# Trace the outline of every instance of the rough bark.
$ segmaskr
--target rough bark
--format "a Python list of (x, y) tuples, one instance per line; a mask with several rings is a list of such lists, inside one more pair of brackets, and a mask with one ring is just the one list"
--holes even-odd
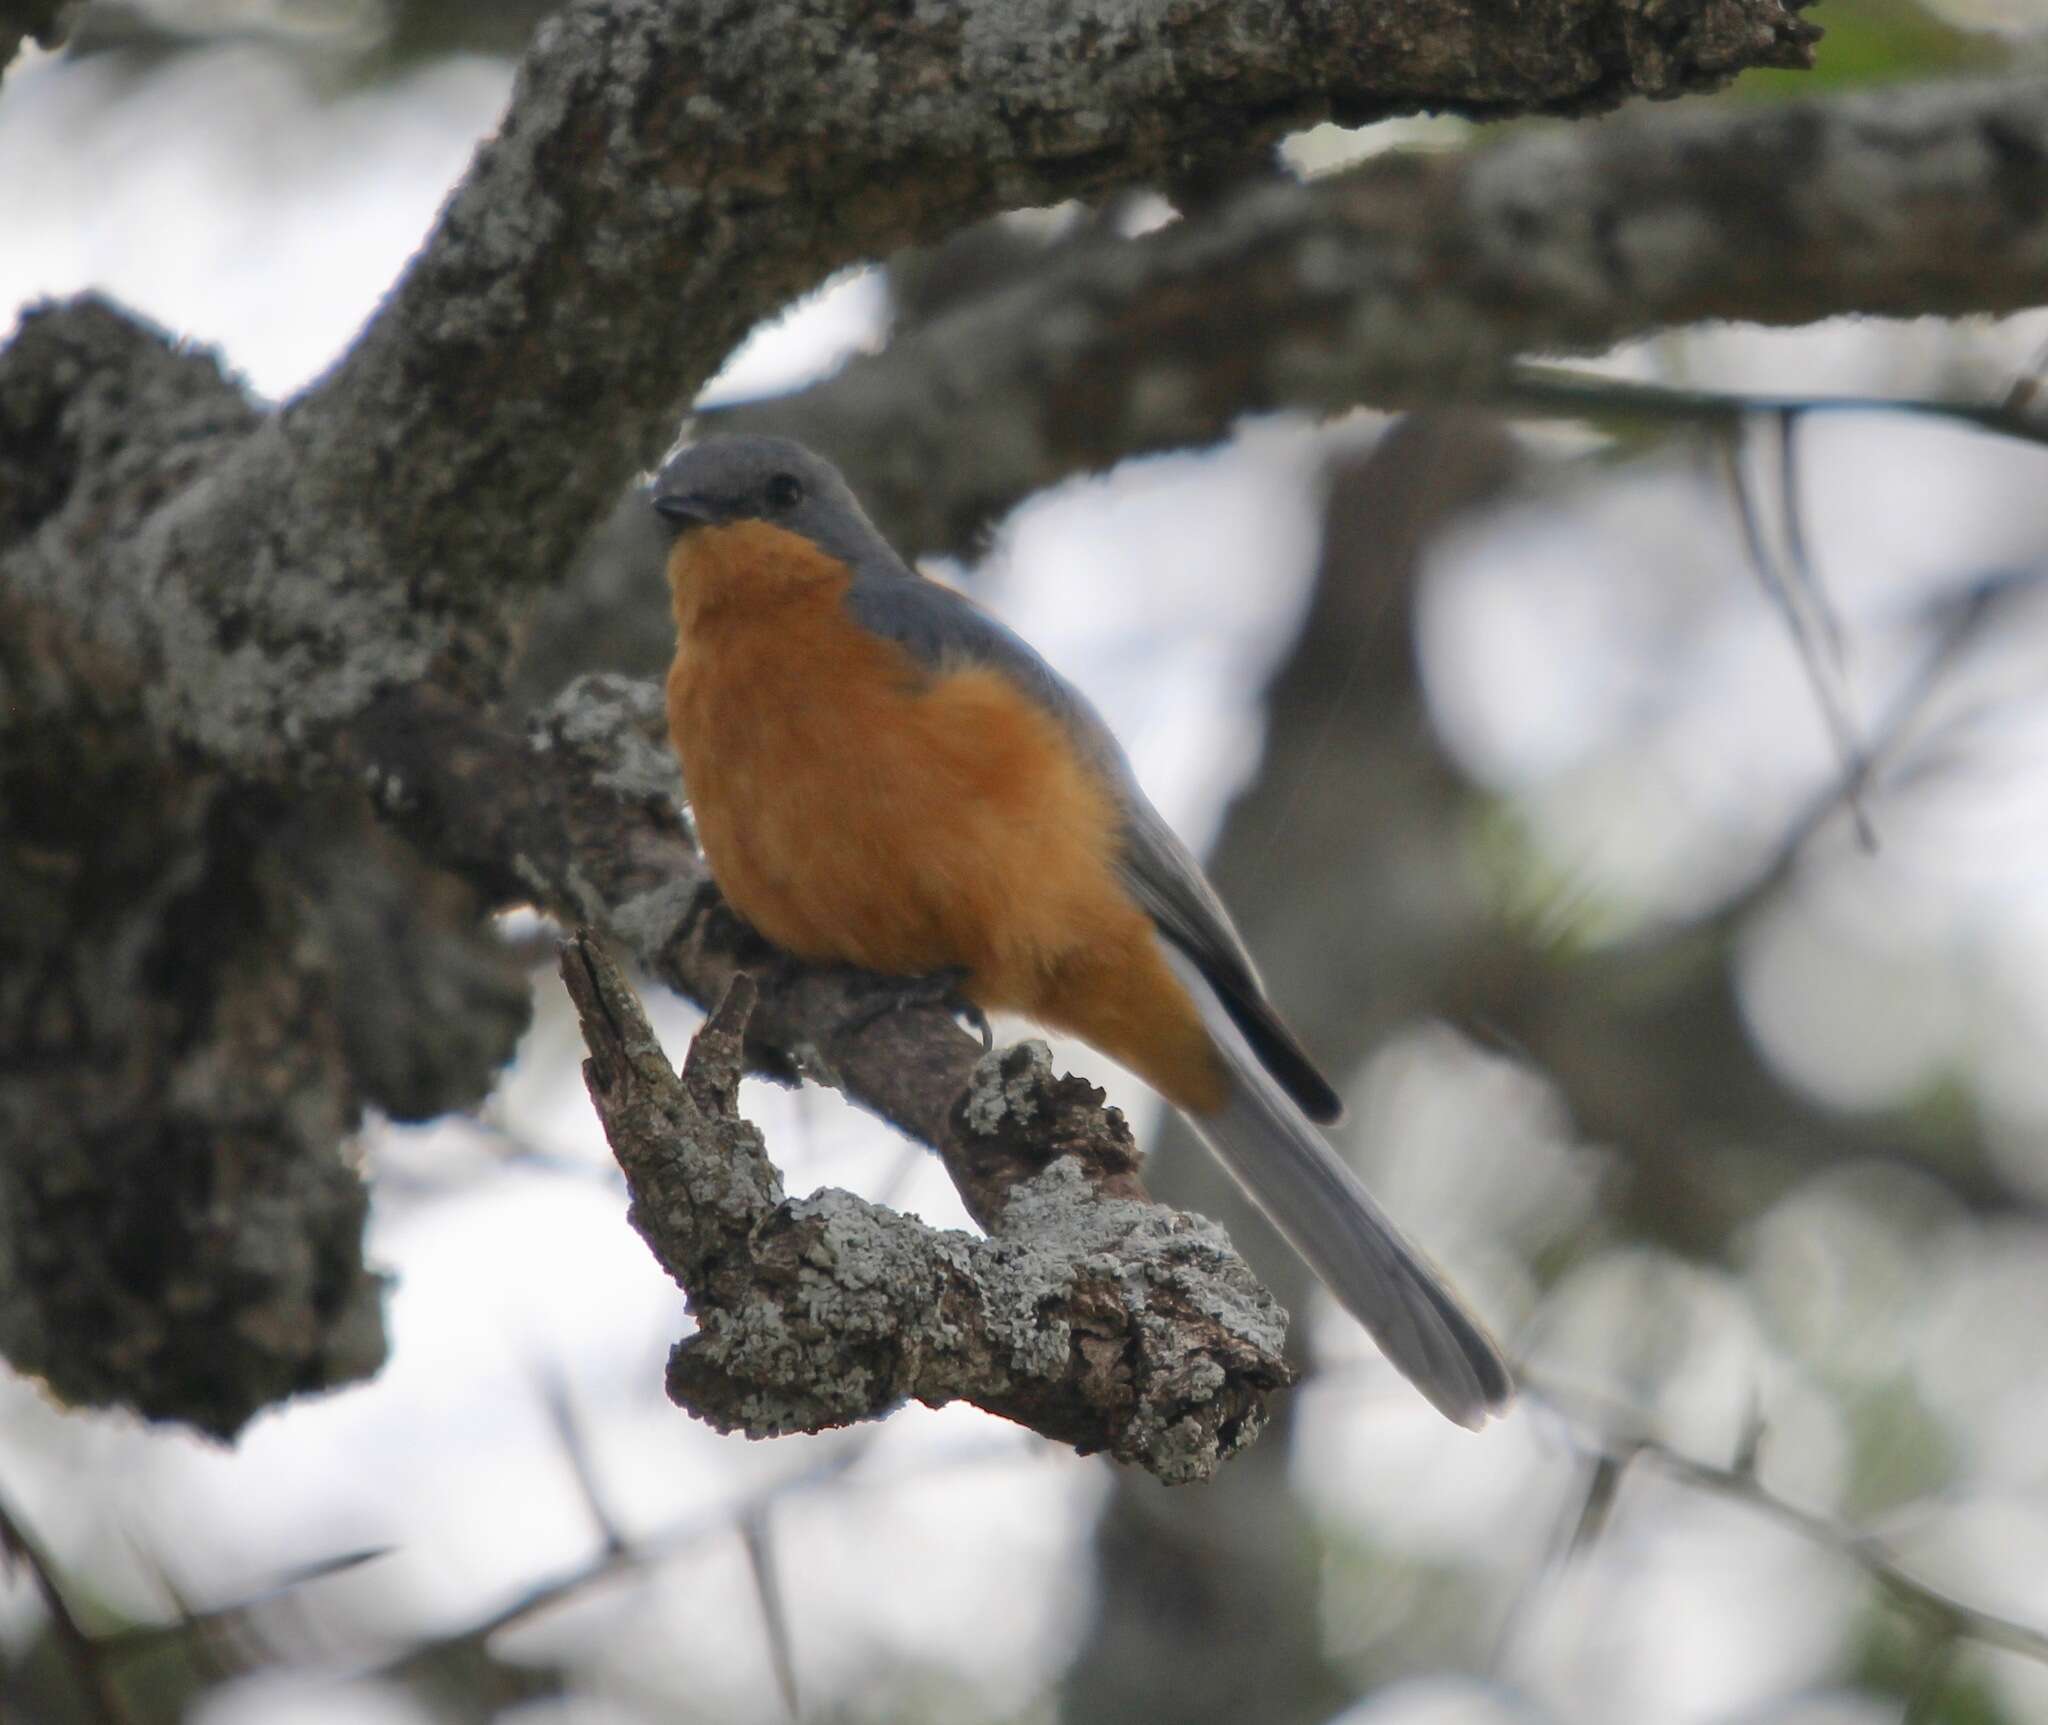
[[(496, 686), (520, 600), (552, 580), (626, 475), (667, 441), (676, 413), (753, 323), (836, 268), (1016, 205), (1091, 194), (1268, 146), (1289, 128), (1330, 114), (1356, 119), (1426, 107), (1568, 113), (1720, 83), (1748, 64), (1804, 64), (1812, 32), (1777, 0), (1726, 0), (1659, 13), (1557, 0), (1485, 20), (1446, 0), (1414, 0), (1400, 12), (1313, 0), (1278, 13), (1237, 0), (1154, 6), (979, 5), (879, 18), (853, 0), (580, 1), (547, 20), (522, 64), (505, 122), (480, 151), (430, 237), (352, 348), (328, 375), (104, 546), (88, 580), (61, 559), (10, 558), (5, 577), (18, 593), (66, 602), (92, 639), (145, 665), (152, 718), (168, 734), (244, 771), (301, 772), (320, 739), (383, 689), (430, 677), (472, 691)], [(19, 341), (49, 340), (46, 318)]]
[[(725, 909), (688, 834), (658, 688), (597, 675), (577, 683), (519, 734), (444, 696), (393, 696), (355, 733), (362, 776), (391, 818), (425, 847), (482, 883), (597, 927), (661, 981), (710, 1006), (744, 989), (747, 1006), (715, 1037), (716, 1063), (828, 1083), (937, 1151), (988, 1243), (942, 1234), (837, 1192), (782, 1210), (780, 1184), (753, 1129), (732, 1117), (726, 1080), (698, 1085), (692, 1114), (627, 997), (587, 943), (564, 957), (593, 1049), (592, 1094), (636, 1195), (635, 1224), (691, 1297), (701, 1333), (678, 1347), (669, 1377), (675, 1400), (721, 1427), (765, 1435), (868, 1418), (905, 1399), (966, 1400), (1087, 1450), (1106, 1449), (1170, 1483), (1207, 1476), (1262, 1428), (1265, 1392), (1288, 1381), (1279, 1355), (1286, 1320), (1216, 1231), (1150, 1203), (1127, 1126), (1093, 1086), (1051, 1073), (1039, 1044), (985, 1054), (941, 1006), (913, 1001), (876, 1014), (878, 980), (850, 970), (799, 968), (779, 959)], [(707, 1215), (703, 1193), (719, 1179), (747, 1188), (742, 1211)], [(698, 1198), (654, 1183), (682, 1177)]]
[(382, 1361), (379, 1281), (361, 1262), (365, 1192), (340, 1150), (361, 1103), (344, 1054), (344, 958), (298, 877), (302, 856), (278, 840), (305, 827), (216, 779), (178, 780), (129, 733), (73, 718), (61, 737), (35, 736), (35, 765), (0, 768), (8, 838), (0, 880), (0, 1260), (0, 1352), (70, 1403), (129, 1406), (225, 1437), (269, 1402), (365, 1374)]
[(28, 40), (46, 48), (56, 46), (64, 37), (68, 14), (76, 10), (75, 0), (8, 0), (0, 9), (0, 72), (4, 72)]
[[(1480, 21), (1449, 6), (1137, 9), (986, 8), (885, 17), (821, 0), (764, 7), (586, 0), (540, 31), (503, 126), (363, 338), (327, 378), (283, 410), (259, 411), (208, 358), (91, 299), (32, 315), (0, 357), (0, 598), (7, 607), (0, 734), (6, 880), (5, 1107), (12, 1111), (0, 1233), (17, 1255), (15, 1353), (73, 1395), (122, 1398), (224, 1431), (269, 1397), (364, 1368), (375, 1285), (343, 1249), (361, 1205), (340, 1150), (366, 1102), (412, 1114), (465, 1105), (512, 1043), (520, 1013), (481, 911), (525, 898), (601, 922), (662, 975), (713, 1001), (747, 957), (646, 770), (656, 745), (627, 739), (585, 689), (526, 739), (468, 703), (497, 685), (527, 602), (741, 330), (834, 267), (1023, 201), (1205, 179), (1307, 119), (1413, 110), (1584, 112), (1632, 93), (1667, 95), (1806, 54), (1807, 29), (1767, 0), (1662, 11), (1552, 5)], [(1422, 326), (1360, 309), (1432, 302), (1506, 319), (1500, 354), (1561, 328), (1593, 342), (1625, 292), (1676, 275), (1658, 248), (1595, 295), (1570, 270), (1572, 229), (1522, 299), (1502, 259), (1527, 245), (1415, 251), (1406, 299), (1373, 274), (1351, 299), (1313, 268), (1372, 270), (1439, 170), (1392, 169), (1381, 190), (1328, 193), (1363, 224), (1320, 251), (1291, 226), (1294, 194), (1270, 188), (1143, 245), (1064, 259), (1040, 308), (1093, 309), (1071, 343), (1074, 366), (1096, 365), (1112, 330), (1185, 353), (1199, 336), (1188, 282), (1275, 270), (1367, 346), (1415, 350)], [(1085, 436), (1043, 431), (1014, 404), (1034, 366), (1068, 418), (1102, 416), (1132, 448), (1209, 433), (1236, 408), (1171, 373), (1086, 384), (1050, 349), (964, 378), (1011, 412), (976, 423), (941, 389), (931, 423), (956, 412), (995, 480), (927, 464), (924, 519), (956, 523), (1094, 456)], [(847, 978), (781, 976), (755, 1018), (756, 1057), (786, 1072), (830, 1070), (858, 1098), (946, 1151), (975, 1049), (935, 1008), (856, 1023)], [(1548, 219), (1537, 193), (1572, 171), (1627, 176), (1629, 152), (1566, 161), (1534, 139), (1475, 165), (1475, 230)], [(261, 1343), (154, 1371), (183, 1344), (149, 1339), (95, 1356), (77, 1328), (129, 1299), (134, 1324), (163, 1290)], [(2025, 225), (1992, 226), (1967, 133), (1934, 130), (1948, 238), (2025, 252)], [(2001, 208), (2026, 209), (2040, 152), (2010, 92), (1976, 97)], [(84, 1222), (138, 1200), (165, 1233), (144, 1263), (97, 1270)], [(1799, 164), (1836, 190), (1874, 153), (1823, 115)], [(437, 878), (368, 827), (367, 806), (418, 841)], [(1473, 355), (1450, 339), (1420, 347), (1456, 381)], [(979, 302), (934, 322), (922, 340), (949, 347)], [(2009, 289), (1993, 256), (1972, 303), (2003, 304)], [(1259, 362), (1240, 377), (1241, 406), (1268, 405)], [(899, 428), (880, 407), (866, 446), (891, 446)], [(1241, 316), (1266, 315), (1251, 286), (1223, 296)], [(296, 1194), (222, 1210), (219, 1192)], [(1699, 315), (1674, 292), (1656, 316)]]
[(381, 1282), (361, 1260), (366, 1191), (343, 1149), (366, 1103), (418, 1118), (481, 1100), (526, 1022), (529, 999), (523, 967), (481, 926), (475, 890), (416, 859), (377, 822), (359, 793), (303, 803), (162, 759), (123, 703), (102, 711), (76, 682), (61, 703), (16, 702), (57, 656), (36, 614), (0, 604), (0, 1147), (0, 1352), (72, 1403), (125, 1405), (227, 1437), (264, 1405), (370, 1373), (382, 1361)]
[(789, 431), (832, 452), (903, 540), (923, 550), (962, 553), (1013, 502), (1062, 478), (1137, 454), (1217, 440), (1247, 412), (1406, 406), (1486, 393), (1518, 355), (1599, 352), (1645, 332), (1713, 319), (1792, 325), (1845, 314), (1913, 316), (2018, 310), (2040, 302), (2048, 272), (2048, 78), (1933, 86), (1765, 107), (1643, 111), (1585, 128), (1525, 132), (1472, 152), (1387, 157), (1307, 185), (1276, 182), (1132, 242), (1097, 237), (796, 396), (734, 411), (736, 427)]
[[(1040, 251), (1021, 273), (796, 395), (705, 416), (705, 426), (789, 433), (833, 457), (898, 543), (913, 551), (966, 555), (1019, 500), (1061, 479), (1139, 454), (1217, 441), (1246, 413), (1486, 398), (1518, 356), (1599, 351), (1648, 331), (1714, 318), (1792, 325), (1834, 315), (2009, 311), (2039, 302), (2048, 273), (2048, 79), (1913, 88), (1765, 108), (1642, 111), (1594, 127), (1520, 134), (1469, 154), (1386, 158), (1306, 186), (1275, 182), (1134, 242), (1100, 233)], [(657, 540), (644, 509), (627, 499), (547, 611), (530, 686), (549, 690), (595, 664), (650, 670), (620, 657), (663, 638)]]
[[(146, 691), (119, 652), (84, 645), (71, 618), (25, 599), (0, 587), (0, 1167), (0, 1352), (71, 1402), (126, 1405), (225, 1437), (272, 1402), (367, 1374), (382, 1360), (381, 1284), (361, 1260), (366, 1193), (343, 1148), (366, 1103), (415, 1117), (479, 1101), (527, 1020), (527, 991), (521, 970), (480, 925), (475, 891), (403, 852), (354, 792), (299, 801), (169, 753), (146, 721)], [(0, 540), (77, 571), (85, 523), (134, 521), (160, 496), (194, 482), (255, 416), (213, 366), (101, 307), (86, 305), (0, 354)]]
[[(1291, 1380), (1281, 1356), (1287, 1320), (1212, 1223), (1159, 1207), (1101, 1181), (1099, 1161), (1062, 1154), (1005, 1189), (986, 1239), (934, 1228), (836, 1189), (790, 1201), (758, 1131), (736, 1112), (754, 984), (739, 976), (694, 1042), (680, 1076), (670, 1066), (633, 994), (601, 946), (587, 934), (563, 945), (562, 968), (591, 1052), (585, 1080), (632, 1192), (631, 1221), (688, 1296), (698, 1330), (673, 1349), (667, 1376), (672, 1399), (720, 1429), (761, 1437), (826, 1429), (881, 1415), (912, 1398), (936, 1407), (961, 1399), (1089, 1453), (1103, 1450), (1172, 1484), (1205, 1479), (1260, 1432), (1267, 1393)], [(961, 1103), (962, 1134), (1009, 1148), (1023, 1130), (1034, 1135), (1058, 1089), (1041, 1044), (986, 1055)]]

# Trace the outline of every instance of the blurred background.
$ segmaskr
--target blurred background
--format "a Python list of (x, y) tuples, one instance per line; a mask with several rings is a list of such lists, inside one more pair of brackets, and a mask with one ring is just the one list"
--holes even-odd
[[(1348, 1091), (1345, 1149), (1529, 1368), (1530, 1394), (1483, 1437), (1451, 1429), (1398, 1381), (1137, 1085), (1062, 1047), (1155, 1140), (1154, 1191), (1221, 1216), (1291, 1310), (1307, 1377), (1261, 1445), (1212, 1485), (1171, 1491), (962, 1408), (775, 1444), (717, 1437), (667, 1404), (660, 1383), (683, 1303), (629, 1228), (539, 919), (504, 922), (535, 955), (533, 1031), (480, 1116), (363, 1133), (373, 1258), (390, 1272), (391, 1362), (374, 1383), (264, 1415), (231, 1450), (125, 1418), (61, 1412), (29, 1381), (0, 1380), (0, 1718), (260, 1725), (412, 1725), (416, 1722), (1326, 1720), (1355, 1725), (2012, 1723), (2048, 1719), (2048, 487), (2048, 447), (1870, 406), (1731, 420), (1504, 420), (1474, 411), (1247, 421), (1225, 448), (1134, 463), (1029, 501), (972, 562), (929, 566), (1002, 613), (1100, 704), (1168, 818), (1208, 855), (1282, 1006)], [(544, 9), (340, 0), (99, 0), (62, 54), (29, 53), (0, 85), (0, 308), (94, 286), (226, 357), (268, 399), (314, 380), (374, 308), (507, 97), (515, 53)], [(1694, 390), (1998, 401), (2039, 371), (2048, 318), (1683, 333), (1607, 357), (1599, 372)], [(1829, 0), (1817, 74), (1745, 77), (1729, 102), (2041, 61), (2041, 0)], [(925, 311), (969, 265), (942, 252), (842, 279), (756, 334), (707, 393), (707, 406), (797, 389)], [(751, 1085), (744, 1100), (795, 1190), (841, 1184), (945, 1224), (968, 1225), (937, 1163), (822, 1093)], [(1387, 147), (1462, 149), (1476, 133), (1448, 120), (1304, 134), (1287, 147), (1288, 171), (1320, 174)], [(607, 644), (602, 662), (651, 673), (668, 650), (658, 627)], [(695, 1014), (656, 995), (657, 1024), (678, 1055)]]

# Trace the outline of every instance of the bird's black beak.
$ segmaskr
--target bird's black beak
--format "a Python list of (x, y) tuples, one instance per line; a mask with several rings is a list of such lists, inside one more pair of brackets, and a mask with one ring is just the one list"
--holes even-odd
[(658, 493), (652, 500), (653, 509), (679, 532), (694, 526), (712, 525), (723, 519), (725, 515), (710, 499), (696, 495), (668, 493)]

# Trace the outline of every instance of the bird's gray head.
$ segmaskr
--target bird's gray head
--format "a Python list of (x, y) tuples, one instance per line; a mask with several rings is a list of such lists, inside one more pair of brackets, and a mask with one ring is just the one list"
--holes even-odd
[(652, 507), (678, 537), (702, 527), (758, 521), (798, 534), (862, 572), (879, 564), (901, 567), (838, 472), (828, 462), (792, 440), (763, 434), (713, 437), (682, 448), (667, 461), (649, 489)]

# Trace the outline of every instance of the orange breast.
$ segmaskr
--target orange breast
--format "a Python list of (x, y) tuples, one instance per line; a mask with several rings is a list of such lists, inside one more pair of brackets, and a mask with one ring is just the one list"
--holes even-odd
[(1215, 1099), (1214, 1059), (1191, 1002), (1162, 961), (1150, 923), (1121, 888), (1114, 871), (1119, 820), (1113, 795), (1073, 747), (1061, 723), (991, 667), (931, 671), (894, 644), (859, 628), (844, 607), (845, 571), (808, 542), (762, 523), (691, 532), (669, 565), (680, 639), (668, 682), (669, 721), (709, 864), (727, 898), (767, 939), (800, 956), (906, 975), (963, 967), (970, 995), (987, 1008), (1017, 1010), (1087, 1038), (1182, 1100)]

